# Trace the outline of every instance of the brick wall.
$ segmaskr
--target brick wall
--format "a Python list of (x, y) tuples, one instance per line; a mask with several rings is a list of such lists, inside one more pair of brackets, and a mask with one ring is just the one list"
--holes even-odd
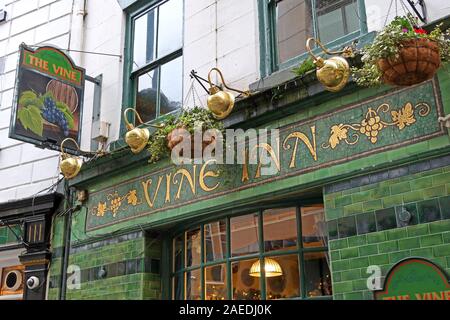
[(367, 268), (372, 265), (380, 266), (383, 277), (395, 263), (405, 258), (415, 256), (428, 258), (450, 272), (450, 157), (443, 157), (437, 159), (414, 164), (359, 178), (359, 185), (345, 189), (345, 183), (326, 188), (325, 201), (327, 220), (329, 224), (330, 240), (329, 244), (334, 295), (334, 299), (372, 299), (373, 294), (367, 287)]

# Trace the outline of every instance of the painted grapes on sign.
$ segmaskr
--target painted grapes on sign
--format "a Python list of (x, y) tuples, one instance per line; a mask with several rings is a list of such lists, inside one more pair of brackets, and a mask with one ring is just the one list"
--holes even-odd
[(44, 127), (56, 127), (66, 137), (70, 136), (69, 130), (75, 129), (74, 115), (71, 109), (64, 102), (55, 100), (54, 95), (51, 91), (48, 91), (44, 94), (38, 94), (31, 90), (29, 91), (24, 91), (20, 96), (19, 102), (18, 119), (25, 130), (29, 130), (38, 136), (42, 137), (44, 133)]
[(64, 139), (69, 138), (79, 141), (81, 116), (84, 86), (84, 70), (75, 66), (69, 57), (57, 49), (50, 47), (45, 47), (33, 50), (22, 44), (18, 76), (16, 83), (16, 101), (13, 114), (10, 137), (57, 150)]

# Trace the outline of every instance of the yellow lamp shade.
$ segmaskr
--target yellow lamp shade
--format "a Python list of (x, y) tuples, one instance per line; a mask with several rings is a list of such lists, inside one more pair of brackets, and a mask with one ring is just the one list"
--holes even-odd
[[(274, 260), (269, 258), (265, 258), (265, 264), (264, 269), (266, 278), (267, 277), (275, 277), (282, 276), (283, 274), (282, 268), (278, 262)], [(250, 270), (249, 275), (253, 277), (261, 277), (261, 271), (260, 260), (257, 260), (252, 266)]]

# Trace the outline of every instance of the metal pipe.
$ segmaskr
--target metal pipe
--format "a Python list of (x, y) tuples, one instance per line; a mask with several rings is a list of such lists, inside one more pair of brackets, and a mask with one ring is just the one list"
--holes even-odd
[[(72, 217), (72, 213), (75, 209), (72, 207), (74, 198), (73, 196), (74, 192), (70, 189), (66, 189), (65, 196), (68, 200), (67, 202), (70, 209), (67, 210), (67, 203), (63, 209), (68, 211), (65, 217), (64, 224), (64, 249), (62, 259), (61, 274), (61, 278), (59, 296), (59, 300), (66, 300), (67, 278), (67, 269), (69, 260), (71, 243), (71, 231)], [(67, 180), (65, 180), (65, 183), (67, 187)]]

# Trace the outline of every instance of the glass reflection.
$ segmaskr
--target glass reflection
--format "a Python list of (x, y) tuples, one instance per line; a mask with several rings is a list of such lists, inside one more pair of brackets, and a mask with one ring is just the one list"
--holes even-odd
[(137, 84), (136, 109), (145, 123), (156, 118), (157, 104), (157, 96), (158, 74), (158, 69), (156, 69), (139, 76)]
[(266, 278), (266, 297), (268, 300), (277, 299), (283, 299), (296, 297), (300, 297), (300, 288), (299, 265), (299, 255), (287, 255), (285, 256), (270, 257), (274, 260), (281, 266), (282, 272), (281, 276)]
[(201, 261), (201, 233), (200, 229), (196, 229), (185, 233), (187, 234), (186, 235), (186, 267), (196, 266), (200, 265)]
[(165, 3), (159, 7), (159, 16), (158, 39), (158, 59), (174, 51), (181, 48), (182, 44), (182, 28), (183, 16), (182, 18), (183, 10), (183, 0), (172, 0)]
[(225, 258), (226, 248), (226, 221), (220, 221), (204, 225), (204, 229), (205, 249), (205, 261), (208, 262), (220, 260)]
[(173, 296), (174, 300), (183, 300), (183, 283), (182, 278), (183, 280), (183, 275), (178, 275), (173, 278)]
[(329, 267), (329, 260), (327, 252), (318, 252), (316, 253), (305, 253), (304, 256), (305, 278), (306, 280), (306, 293), (308, 297), (327, 296), (332, 296), (332, 288), (331, 277)]
[(327, 225), (324, 218), (324, 205), (314, 205), (316, 206), (303, 207), (301, 208), (302, 228), (302, 239), (304, 247), (327, 247)]
[(233, 218), (230, 219), (231, 229), (231, 256), (239, 256), (259, 252), (258, 219), (258, 215), (256, 214), (247, 215)]
[(281, 209), (265, 210), (263, 217), (264, 242), (265, 252), (283, 249), (295, 249), (297, 246), (297, 229), (296, 208), (285, 208)]
[(227, 299), (227, 289), (226, 272), (226, 268), (225, 264), (215, 266), (207, 267), (205, 269), (205, 300), (223, 300)]
[(359, 30), (358, 6), (355, 0), (342, 0), (338, 1), (316, 0), (318, 19), (318, 29), (320, 36), (320, 40), (324, 43), (332, 41), (344, 36), (344, 35)]
[(161, 72), (160, 89), (161, 93), (160, 100), (160, 115), (166, 114), (181, 108), (182, 100), (182, 56), (176, 59), (165, 64), (161, 66)]
[(200, 271), (199, 269), (191, 271), (187, 272), (186, 273), (186, 300), (201, 300), (201, 278)]
[(246, 260), (232, 263), (232, 276), (233, 300), (261, 300), (260, 278), (250, 276), (250, 270), (253, 264), (259, 260), (255, 259), (250, 260)]
[(180, 236), (173, 240), (174, 260), (173, 258), (174, 264), (174, 270), (172, 271), (177, 271), (181, 269), (182, 267), (182, 260), (183, 244), (183, 240), (182, 236)]
[(138, 69), (151, 62), (155, 59), (156, 47), (156, 41), (157, 19), (156, 10), (151, 10), (151, 11), (142, 16), (135, 20), (134, 27), (134, 31), (133, 68), (134, 70)]
[(307, 51), (305, 46), (307, 38), (312, 36), (312, 14), (310, 2), (312, 0), (284, 0), (277, 3), (277, 31), (279, 62), (282, 63)]

